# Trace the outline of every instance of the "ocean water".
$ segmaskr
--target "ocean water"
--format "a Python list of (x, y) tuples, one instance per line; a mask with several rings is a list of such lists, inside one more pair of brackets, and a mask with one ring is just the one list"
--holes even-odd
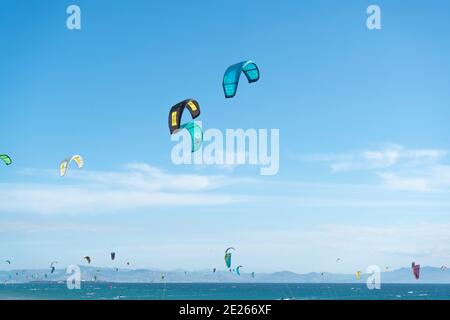
[(381, 290), (368, 290), (364, 284), (222, 284), (211, 283), (205, 284), (196, 283), (182, 284), (169, 283), (148, 284), (110, 283), (88, 282), (90, 283), (82, 283), (81, 290), (69, 290), (64, 283), (39, 283), (17, 284), (0, 284), (0, 299), (37, 299), (64, 300), (68, 299), (99, 300), (110, 299), (155, 300), (260, 300), (294, 299), (298, 300), (325, 299), (364, 300), (424, 300), (428, 299), (443, 300), (450, 300), (450, 285), (446, 284), (437, 285), (433, 284), (383, 284)]

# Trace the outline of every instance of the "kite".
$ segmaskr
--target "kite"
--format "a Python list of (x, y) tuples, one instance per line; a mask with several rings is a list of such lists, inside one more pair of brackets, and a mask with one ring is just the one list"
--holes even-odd
[(91, 257), (87, 256), (84, 257), (84, 258), (88, 263), (89, 265), (91, 262)]
[(238, 265), (240, 266), (236, 267), (236, 272), (238, 276), (242, 275), (240, 273), (240, 269), (244, 267), (242, 265)]
[(0, 158), (5, 164), (6, 165), (10, 165), (12, 164), (12, 160), (11, 159), (8, 155), (2, 154), (1, 153)]
[(251, 278), (255, 278), (255, 272), (252, 272), (251, 276), (253, 277)]
[(171, 108), (169, 115), (169, 124), (170, 134), (172, 134), (181, 128), (181, 120), (184, 109), (187, 107), (192, 117), (192, 119), (196, 119), (200, 114), (200, 107), (197, 101), (193, 99), (187, 99), (178, 103)]
[(68, 168), (71, 162), (74, 161), (79, 169), (83, 168), (84, 164), (84, 162), (83, 158), (79, 155), (75, 155), (70, 158), (68, 158), (62, 161), (60, 165), (60, 175), (61, 177), (66, 175)]
[(201, 127), (194, 122), (191, 122), (184, 124), (179, 128), (182, 129), (186, 129), (190, 134), (191, 138), (192, 152), (196, 152), (201, 146), (203, 141), (203, 132)]
[(420, 265), (416, 265), (414, 261), (412, 264), (412, 268), (413, 274), (417, 281), (418, 279), (419, 281), (420, 275)]
[(338, 263), (342, 261), (342, 259), (341, 258), (337, 258), (336, 261), (336, 263)]
[(228, 252), (231, 250), (236, 250), (232, 247), (228, 247), (230, 248), (226, 249), (225, 253), (225, 257), (224, 257), (226, 264), (227, 268), (230, 268), (231, 267), (231, 263), (232, 253)]
[(255, 82), (259, 80), (260, 74), (259, 70), (257, 66), (254, 62), (250, 61), (244, 61), (233, 65), (227, 68), (224, 75), (223, 80), (223, 88), (226, 98), (231, 98), (235, 96), (238, 86), (241, 73), (242, 71), (247, 78), (248, 82), (251, 83)]
[(50, 266), (51, 270), (51, 274), (53, 274), (55, 270), (55, 266), (53, 266), (59, 262), (55, 261), (52, 261), (54, 262), (51, 262)]
[(355, 274), (356, 277), (359, 281), (361, 278), (362, 272), (361, 271), (357, 271)]
[(216, 268), (213, 268), (213, 273), (217, 272), (216, 271)]
[(190, 133), (192, 141), (192, 152), (197, 151), (200, 147), (202, 143), (203, 139), (203, 133), (201, 127), (192, 122), (181, 125), (181, 121), (184, 109), (188, 109), (191, 115), (192, 119), (196, 119), (200, 114), (200, 108), (199, 104), (196, 100), (192, 99), (187, 99), (178, 103), (171, 108), (168, 121), (170, 133), (171, 134), (175, 133), (180, 130), (185, 129)]
[(113, 260), (114, 262), (115, 258), (115, 254), (116, 256), (115, 252), (111, 252), (111, 260)]
[(449, 268), (445, 265), (441, 266), (441, 268), (442, 271), (447, 271), (448, 269)]
[(11, 265), (11, 260), (5, 260), (6, 263), (10, 265)]

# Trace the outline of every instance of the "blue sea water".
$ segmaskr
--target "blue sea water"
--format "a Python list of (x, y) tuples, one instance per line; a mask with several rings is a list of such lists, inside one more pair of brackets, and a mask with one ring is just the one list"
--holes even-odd
[(380, 290), (368, 290), (366, 286), (361, 284), (222, 284), (210, 283), (206, 284), (194, 283), (177, 284), (173, 283), (146, 284), (108, 283), (90, 282), (82, 283), (81, 290), (69, 290), (64, 283), (46, 283), (6, 284), (0, 285), (0, 299), (27, 299), (64, 300), (69, 299), (102, 300), (106, 299), (159, 300), (214, 300), (218, 299), (227, 300), (270, 300), (285, 299), (308, 300), (332, 299), (347, 300), (423, 300), (427, 299), (442, 300), (450, 300), (450, 284), (384, 284)]

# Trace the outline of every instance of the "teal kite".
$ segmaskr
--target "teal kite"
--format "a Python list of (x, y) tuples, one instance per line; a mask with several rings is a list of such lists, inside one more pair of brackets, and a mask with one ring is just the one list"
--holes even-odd
[(201, 127), (194, 122), (190, 122), (186, 124), (184, 124), (179, 128), (181, 129), (185, 129), (190, 133), (192, 144), (192, 152), (196, 152), (201, 146), (203, 141), (203, 132)]
[(238, 265), (240, 266), (236, 267), (236, 272), (238, 276), (242, 275), (240, 273), (240, 269), (244, 267), (242, 265)]
[(243, 72), (247, 78), (248, 82), (251, 83), (255, 82), (259, 80), (260, 74), (259, 70), (257, 66), (254, 62), (250, 61), (244, 61), (233, 65), (227, 68), (224, 75), (223, 82), (223, 88), (226, 98), (231, 98), (235, 96), (239, 82), (241, 72)]
[(225, 257), (224, 257), (226, 264), (227, 268), (230, 269), (231, 267), (231, 263), (232, 253), (228, 252), (231, 250), (236, 250), (232, 247), (231, 247), (227, 249), (226, 249), (225, 253)]

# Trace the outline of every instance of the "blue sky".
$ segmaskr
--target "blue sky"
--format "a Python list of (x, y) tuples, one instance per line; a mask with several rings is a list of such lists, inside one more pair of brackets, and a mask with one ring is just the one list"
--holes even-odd
[[(83, 255), (91, 255), (96, 265), (109, 266), (109, 251), (116, 251), (119, 264), (130, 260), (134, 267), (204, 269), (223, 267), (223, 250), (229, 246), (237, 247), (234, 261), (258, 272), (283, 270), (352, 272), (372, 264), (395, 267), (408, 266), (413, 259), (423, 264), (438, 265), (449, 263), (450, 130), (448, 126), (450, 94), (450, 22), (447, 18), (450, 5), (443, 1), (376, 1), (382, 11), (382, 30), (368, 30), (366, 25), (368, 1), (232, 1), (88, 1), (3, 1), (0, 16), (0, 135), (0, 153), (10, 154), (15, 164), (0, 169), (0, 258), (13, 260), (15, 268), (46, 266), (55, 259), (62, 265), (81, 263)], [(280, 170), (276, 176), (259, 176), (259, 169), (252, 166), (228, 168), (205, 166), (175, 166), (169, 158), (172, 146), (166, 121), (170, 106), (191, 96), (201, 104), (203, 128), (275, 128), (280, 130)], [(221, 84), (223, 73), (228, 65), (247, 59), (255, 60), (261, 71), (261, 81), (249, 85), (243, 80), (234, 99), (224, 99)], [(69, 175), (63, 179), (58, 176), (59, 161), (72, 154), (82, 154), (87, 165), (81, 172), (71, 168)], [(66, 8), (73, 3), (81, 6), (82, 30), (68, 31)]]

